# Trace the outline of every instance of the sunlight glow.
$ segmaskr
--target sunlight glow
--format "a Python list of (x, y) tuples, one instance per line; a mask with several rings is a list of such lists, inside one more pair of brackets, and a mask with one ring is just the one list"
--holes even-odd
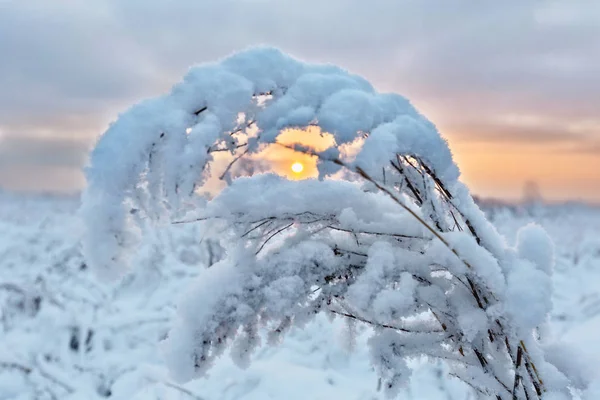
[(295, 162), (291, 165), (291, 169), (294, 173), (298, 174), (302, 172), (304, 168), (303, 164), (299, 162)]

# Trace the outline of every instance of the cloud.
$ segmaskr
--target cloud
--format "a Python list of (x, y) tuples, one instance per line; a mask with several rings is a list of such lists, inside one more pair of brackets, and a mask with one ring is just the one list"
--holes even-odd
[(29, 136), (21, 134), (17, 136), (4, 133), (0, 137), (0, 187), (15, 190), (54, 191), (62, 191), (73, 192), (79, 190), (84, 183), (81, 167), (86, 163), (88, 150), (92, 143), (84, 138), (66, 138)]
[[(586, 0), (537, 2), (532, 0), (489, 2), (426, 0), (301, 0), (183, 0), (176, 2), (164, 0), (109, 0), (95, 3), (85, 0), (63, 0), (56, 2), (33, 0), (25, 2), (0, 0), (0, 55), (0, 129), (13, 137), (24, 136), (17, 149), (11, 141), (12, 150), (29, 154), (23, 141), (32, 141), (35, 148), (38, 138), (57, 137), (74, 142), (74, 149), (103, 131), (116, 114), (140, 99), (159, 94), (176, 82), (193, 63), (212, 61), (242, 48), (259, 44), (275, 45), (305, 60), (336, 63), (366, 77), (381, 90), (404, 93), (442, 129), (463, 140), (504, 140), (579, 141), (599, 133), (565, 129), (580, 120), (595, 119), (600, 98), (600, 81), (596, 78), (600, 65), (600, 53), (596, 51), (600, 29), (600, 5)], [(560, 123), (555, 126), (516, 126), (498, 122), (494, 117), (515, 113), (550, 116)], [(65, 158), (64, 165), (73, 166), (82, 158)], [(48, 147), (48, 151), (65, 151), (64, 144)], [(8, 158), (16, 164), (16, 156)]]
[(61, 113), (89, 113), (116, 99), (138, 96), (154, 78), (151, 64), (147, 63), (141, 48), (124, 36), (109, 10), (103, 10), (100, 2), (89, 8), (84, 3), (75, 1), (47, 2), (34, 0), (26, 2), (3, 2), (0, 17), (0, 52), (4, 56), (0, 68), (0, 120), (4, 124), (20, 122), (33, 119), (43, 122), (44, 118)]
[(17, 136), (3, 135), (0, 139), (0, 168), (4, 168), (21, 165), (28, 165), (40, 167), (60, 167), (79, 168), (85, 163), (91, 142), (81, 139), (42, 138), (22, 135)]
[(49, 192), (54, 193), (59, 192), (78, 193), (85, 183), (83, 176), (79, 170), (66, 167), (48, 167), (40, 168), (33, 165), (16, 165), (9, 168), (4, 168), (0, 167), (0, 175), (1, 189), (24, 191), (45, 192)]
[(536, 126), (522, 126), (506, 124), (483, 123), (479, 122), (472, 122), (450, 127), (449, 131), (457, 133), (452, 135), (453, 139), (472, 142), (483, 142), (508, 143), (516, 145), (523, 144), (535, 144), (542, 145), (568, 143), (574, 142), (578, 143), (584, 139), (572, 134), (560, 127)]
[(596, 139), (583, 140), (579, 142), (570, 145), (565, 148), (559, 150), (562, 152), (569, 152), (574, 153), (578, 155), (582, 155), (595, 156), (600, 157), (600, 140)]
[(496, 114), (477, 120), (463, 121), (459, 119), (455, 122), (450, 122), (445, 127), (447, 133), (455, 140), (471, 142), (486, 142), (509, 143), (514, 145), (525, 144), (537, 144), (541, 146), (550, 145), (577, 148), (583, 143), (594, 141), (600, 131), (600, 121), (591, 119), (571, 123), (568, 119), (549, 116), (520, 114)]

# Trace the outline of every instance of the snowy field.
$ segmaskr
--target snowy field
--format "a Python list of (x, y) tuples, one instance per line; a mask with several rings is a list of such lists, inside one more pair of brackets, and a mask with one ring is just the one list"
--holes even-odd
[[(338, 319), (331, 321), (322, 316), (301, 331), (295, 331), (277, 348), (265, 347), (256, 354), (254, 363), (246, 370), (239, 370), (226, 355), (220, 360), (207, 379), (197, 380), (181, 386), (170, 380), (161, 360), (160, 340), (167, 334), (179, 294), (201, 269), (218, 257), (218, 249), (207, 246), (200, 229), (190, 225), (163, 234), (169, 248), (146, 247), (136, 262), (136, 268), (119, 284), (100, 284), (84, 263), (79, 248), (80, 227), (76, 215), (78, 199), (46, 196), (24, 197), (0, 192), (0, 399), (68, 399), (73, 400), (110, 399), (169, 400), (202, 399), (206, 400), (331, 399), (369, 400), (382, 398), (364, 343), (368, 335), (368, 328)], [(548, 331), (542, 333), (548, 341), (563, 340), (584, 353), (581, 360), (591, 365), (589, 373), (594, 374), (600, 362), (600, 346), (597, 339), (600, 329), (600, 210), (578, 205), (521, 207), (491, 207), (485, 211), (511, 244), (518, 228), (534, 220), (543, 225), (555, 241), (556, 253), (554, 309)], [(400, 398), (459, 400), (474, 398), (462, 384), (446, 376), (443, 366), (426, 364), (414, 359), (415, 376)]]

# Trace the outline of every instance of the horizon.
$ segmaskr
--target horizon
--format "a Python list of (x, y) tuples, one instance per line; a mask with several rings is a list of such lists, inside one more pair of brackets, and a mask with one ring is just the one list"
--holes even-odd
[[(486, 196), (482, 196), (477, 193), (470, 192), (476, 203), (494, 206), (504, 206), (513, 207), (526, 206), (537, 203), (543, 206), (552, 207), (556, 206), (560, 207), (573, 205), (596, 208), (600, 208), (600, 201), (596, 202), (577, 199), (557, 200), (547, 199), (542, 196), (535, 202), (528, 201), (524, 197), (520, 198), (501, 198)], [(0, 195), (6, 195), (20, 197), (51, 197), (55, 198), (76, 200), (79, 202), (83, 189), (71, 191), (58, 190), (58, 191), (32, 189), (22, 190), (14, 190), (8, 189), (0, 185)]]

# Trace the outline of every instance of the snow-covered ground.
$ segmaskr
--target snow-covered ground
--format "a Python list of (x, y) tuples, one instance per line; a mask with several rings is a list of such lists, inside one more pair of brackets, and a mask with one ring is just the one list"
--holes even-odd
[[(370, 366), (365, 344), (369, 329), (337, 319), (331, 322), (323, 315), (303, 330), (294, 331), (278, 348), (264, 347), (255, 355), (253, 364), (246, 370), (239, 370), (227, 356), (220, 359), (208, 378), (179, 385), (171, 380), (161, 361), (160, 341), (167, 334), (179, 294), (209, 260), (218, 256), (218, 248), (208, 248), (199, 229), (190, 225), (162, 233), (169, 248), (146, 247), (134, 265), (138, 265), (120, 284), (100, 284), (88, 269), (79, 251), (80, 228), (75, 212), (78, 206), (77, 198), (13, 195), (0, 192), (0, 399), (157, 399), (252, 400), (283, 399), (383, 399), (377, 389), (378, 381)], [(531, 221), (541, 223), (555, 240), (556, 262), (554, 307), (548, 337), (561, 339), (584, 352), (585, 362), (596, 366), (600, 361), (600, 346), (596, 343), (600, 328), (600, 210), (576, 205), (521, 208), (494, 207), (486, 211), (499, 230), (512, 242), (517, 229)], [(459, 400), (472, 398), (467, 389), (446, 376), (443, 365), (429, 365), (414, 359), (415, 374), (410, 385), (400, 398)]]

